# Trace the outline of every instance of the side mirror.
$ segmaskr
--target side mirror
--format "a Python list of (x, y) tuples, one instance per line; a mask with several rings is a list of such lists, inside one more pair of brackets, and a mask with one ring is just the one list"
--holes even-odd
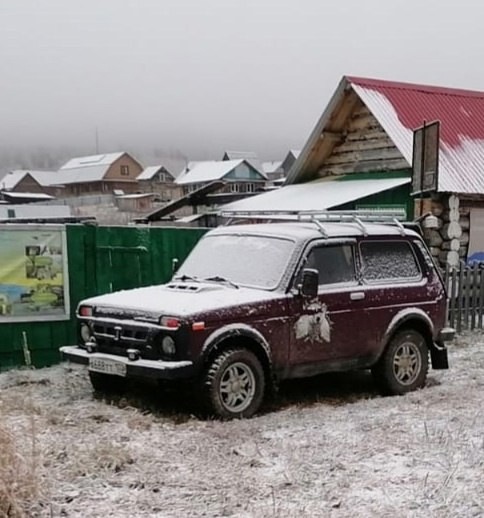
[(318, 295), (319, 276), (319, 272), (315, 269), (308, 268), (303, 270), (302, 278), (301, 293), (304, 296), (310, 298), (314, 298)]

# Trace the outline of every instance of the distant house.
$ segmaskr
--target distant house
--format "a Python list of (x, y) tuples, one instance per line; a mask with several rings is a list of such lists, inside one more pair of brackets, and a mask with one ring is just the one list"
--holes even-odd
[(47, 171), (25, 170), (13, 170), (8, 173), (2, 178), (0, 178), (0, 191), (11, 193), (19, 193), (37, 195), (42, 194), (52, 196), (61, 196), (64, 188), (58, 184), (59, 177), (57, 172)]
[(59, 182), (65, 186), (65, 196), (75, 196), (91, 194), (105, 194), (112, 193), (116, 190), (121, 190), (126, 193), (136, 192), (139, 188), (137, 179), (143, 169), (140, 163), (126, 152), (119, 152), (99, 155), (74, 158), (70, 160), (59, 169), (58, 174)]
[(247, 196), (262, 189), (267, 181), (265, 175), (258, 170), (250, 163), (244, 159), (239, 159), (235, 160), (191, 162), (176, 180), (176, 184), (182, 187), (184, 194), (188, 194), (201, 188), (215, 181), (223, 181), (225, 186), (216, 194), (223, 195), (232, 195), (239, 198), (243, 195)]
[(254, 167), (258, 171), (263, 173), (263, 166), (256, 152), (248, 151), (225, 151), (222, 158), (223, 161), (236, 160), (244, 160)]
[(290, 150), (282, 161), (278, 161), (262, 162), (262, 168), (264, 173), (267, 177), (269, 182), (270, 182), (270, 186), (277, 186), (282, 184), (284, 179), (299, 155), (301, 151), (295, 150)]
[(285, 177), (284, 169), (283, 171), (282, 167), (282, 161), (271, 161), (267, 162), (262, 162), (262, 169), (268, 180), (272, 184), (275, 180), (279, 180)]
[(137, 179), (139, 184), (139, 187), (142, 192), (160, 193), (161, 201), (168, 202), (177, 198), (182, 195), (182, 190), (175, 182), (175, 176), (170, 172), (166, 166), (162, 165), (157, 165), (153, 166), (150, 166), (144, 169)]
[(294, 163), (297, 159), (299, 156), (301, 152), (300, 150), (289, 150), (289, 151), (284, 159), (281, 164), (281, 168), (285, 176), (288, 174)]

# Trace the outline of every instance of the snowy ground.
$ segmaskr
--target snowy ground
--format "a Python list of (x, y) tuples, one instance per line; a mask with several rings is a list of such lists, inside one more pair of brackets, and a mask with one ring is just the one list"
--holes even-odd
[(156, 398), (151, 391), (112, 401), (94, 399), (84, 369), (61, 366), (35, 371), (16, 371), (0, 374), (0, 413), (3, 423), (28, 450), (33, 427), (36, 440), (43, 486), (43, 506), (28, 511), (30, 516), (107, 517), (184, 516), (289, 517), (299, 516), (360, 517), (427, 517), (484, 516), (484, 335), (470, 334), (453, 343), (450, 352), (451, 370), (430, 372), (428, 387), (409, 396), (384, 398), (377, 395), (368, 375), (325, 376), (316, 380), (293, 382), (284, 386), (277, 402), (262, 415), (249, 420), (226, 422), (203, 420), (192, 415), (190, 402)]

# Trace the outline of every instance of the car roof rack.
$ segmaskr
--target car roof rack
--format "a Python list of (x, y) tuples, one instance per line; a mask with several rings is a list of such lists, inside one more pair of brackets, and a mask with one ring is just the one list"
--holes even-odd
[(311, 210), (295, 211), (273, 210), (251, 210), (239, 211), (221, 210), (221, 217), (236, 219), (252, 219), (276, 221), (293, 221), (310, 222), (316, 225), (323, 236), (328, 238), (328, 235), (324, 228), (323, 223), (328, 222), (352, 223), (357, 225), (365, 236), (369, 233), (364, 223), (380, 223), (396, 225), (399, 229), (401, 234), (405, 235), (405, 228), (401, 221), (405, 220), (406, 215), (405, 209), (382, 209), (360, 210), (333, 210), (321, 211)]

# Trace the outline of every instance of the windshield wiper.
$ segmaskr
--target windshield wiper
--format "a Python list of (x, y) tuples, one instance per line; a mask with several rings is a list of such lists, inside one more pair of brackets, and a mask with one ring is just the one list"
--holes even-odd
[(231, 281), (223, 277), (219, 276), (215, 276), (211, 277), (205, 278), (203, 280), (205, 281), (221, 283), (225, 283), (237, 289), (239, 289), (239, 286)]
[(184, 275), (180, 275), (173, 277), (173, 280), (180, 280), (183, 282), (188, 281), (201, 282), (199, 281), (201, 280), (194, 276), (191, 276), (183, 274)]

